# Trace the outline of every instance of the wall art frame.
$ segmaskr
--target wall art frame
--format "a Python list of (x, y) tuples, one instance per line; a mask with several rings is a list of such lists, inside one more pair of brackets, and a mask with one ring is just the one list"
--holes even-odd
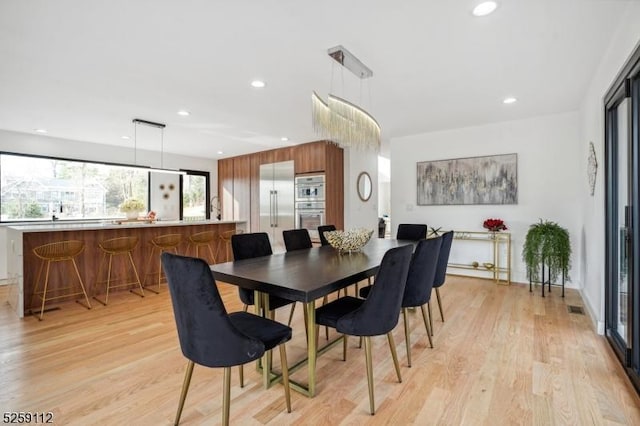
[(517, 153), (506, 154), (417, 162), (417, 205), (456, 205), (517, 204), (518, 199), (517, 182)]

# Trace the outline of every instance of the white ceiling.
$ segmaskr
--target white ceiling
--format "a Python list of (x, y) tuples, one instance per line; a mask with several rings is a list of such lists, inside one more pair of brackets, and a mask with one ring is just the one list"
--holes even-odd
[[(573, 110), (578, 109), (585, 89), (629, 2), (624, 0), (502, 0), (495, 14), (475, 19), (470, 13), (477, 0), (338, 1), (276, 0), (120, 0), (98, 1), (74, 0), (1, 0), (0, 5), (0, 129), (27, 132), (44, 127), (50, 136), (98, 143), (133, 146), (133, 117), (167, 124), (164, 136), (164, 151), (209, 158), (218, 158), (320, 139), (312, 132), (310, 94), (315, 89), (324, 99), (329, 91), (365, 107), (381, 123), (384, 140), (406, 135)], [(375, 72), (373, 78), (362, 81), (340, 67), (325, 53), (328, 48), (342, 44)], [(266, 89), (256, 90), (248, 84), (257, 77), (267, 81)], [(519, 98), (515, 105), (505, 105), (500, 101), (509, 95)], [(192, 112), (188, 118), (175, 113), (182, 108)]]

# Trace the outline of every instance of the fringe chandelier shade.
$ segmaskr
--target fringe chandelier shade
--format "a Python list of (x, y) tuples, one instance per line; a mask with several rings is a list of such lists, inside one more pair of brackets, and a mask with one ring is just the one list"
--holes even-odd
[(315, 90), (312, 94), (312, 118), (314, 130), (321, 135), (343, 147), (349, 146), (358, 149), (373, 149), (379, 152), (380, 144), (380, 126), (372, 116), (357, 106), (345, 100), (330, 94), (326, 103), (322, 100)]

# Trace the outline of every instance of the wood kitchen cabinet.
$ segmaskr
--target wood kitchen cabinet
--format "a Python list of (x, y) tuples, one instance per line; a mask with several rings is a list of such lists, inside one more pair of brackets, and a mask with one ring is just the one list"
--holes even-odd
[(233, 158), (228, 158), (226, 159), (222, 159), (218, 161), (218, 194), (221, 205), (221, 209), (220, 211), (222, 220), (233, 220), (233, 208), (234, 204), (233, 199), (234, 192), (233, 183)]
[(219, 195), (222, 204), (221, 208), (223, 220), (243, 220), (248, 222), (248, 228), (253, 232), (259, 231), (260, 222), (259, 211), (259, 165), (294, 160), (295, 175), (321, 173), (325, 173), (326, 211), (326, 223), (333, 224), (339, 229), (344, 229), (344, 175), (343, 150), (333, 143), (326, 141), (319, 141), (295, 146), (271, 150), (219, 160), (218, 168)]

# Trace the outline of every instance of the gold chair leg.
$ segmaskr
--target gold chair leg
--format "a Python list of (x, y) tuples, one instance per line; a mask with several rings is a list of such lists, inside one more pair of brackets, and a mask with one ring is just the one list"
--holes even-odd
[(33, 291), (31, 296), (29, 305), (28, 305), (31, 312), (33, 315), (33, 302), (35, 298), (35, 297), (38, 293), (39, 288), (41, 285), (42, 272), (44, 268), (45, 261), (44, 259), (41, 263), (37, 276), (35, 283), (34, 281)]
[(109, 256), (109, 260), (107, 278), (107, 282), (105, 300), (104, 305), (106, 306), (108, 303), (109, 292), (110, 288), (110, 284), (112, 269), (112, 264), (113, 256), (111, 253)]
[(224, 367), (224, 376), (223, 383), (224, 381), (223, 388), (224, 386), (223, 393), (223, 411), (222, 424), (225, 426), (229, 426), (229, 418), (230, 396), (230, 385), (231, 367)]
[(245, 304), (243, 306), (243, 311), (246, 312), (248, 311), (248, 306), (249, 305)]
[[(153, 256), (156, 251), (156, 247), (152, 246), (151, 250), (150, 250), (146, 265), (145, 275), (144, 280), (143, 287), (156, 294), (160, 293), (151, 287), (153, 284), (152, 279), (153, 281), (153, 273), (151, 272), (153, 263)], [(147, 286), (147, 280), (148, 278), (151, 282)], [(159, 289), (159, 282), (158, 287)]]
[(428, 311), (429, 321), (431, 333), (432, 337), (433, 335), (433, 328), (432, 313), (430, 303), (429, 301), (427, 305)]
[(439, 309), (442, 321), (443, 323), (444, 321), (443, 311), (440, 294), (439, 292), (439, 288), (436, 288), (435, 290)]
[(44, 308), (45, 306), (47, 289), (51, 262), (47, 260), (47, 265), (46, 269), (45, 280), (43, 291), (42, 300), (41, 310), (39, 318), (40, 321), (42, 321), (43, 317)]
[(87, 303), (86, 307), (91, 310), (91, 305), (88, 298), (83, 282), (79, 273), (75, 259), (72, 258), (71, 260), (78, 279), (79, 281), (82, 292), (85, 298), (86, 303)]
[(244, 372), (243, 365), (239, 365), (239, 375), (240, 387), (243, 388), (244, 386)]
[(290, 313), (287, 325), (290, 326), (292, 321), (296, 304), (297, 303), (293, 302), (291, 308)]
[(178, 426), (182, 412), (187, 394), (189, 388), (194, 366), (194, 361), (188, 361), (187, 367), (184, 378), (180, 399), (174, 423), (174, 425)]
[(135, 277), (141, 293), (140, 294), (136, 293), (132, 290), (130, 291), (133, 293), (138, 295), (142, 297), (144, 297), (144, 292), (141, 281), (140, 281), (138, 272), (135, 264), (132, 257), (131, 252), (128, 252), (127, 254), (133, 269)]
[(213, 264), (216, 264), (217, 262), (217, 260), (214, 254), (210, 244), (208, 242), (207, 245), (206, 245), (212, 260)]
[(285, 344), (284, 343), (280, 345), (279, 344), (280, 350), (281, 365), (283, 384), (285, 392), (285, 399), (288, 413), (291, 413), (291, 400), (290, 391), (289, 376), (288, 367)]
[(347, 347), (348, 335), (344, 334), (343, 337), (343, 361), (346, 361), (347, 359)]
[(421, 310), (426, 330), (430, 345), (431, 349), (432, 347), (433, 349), (432, 334), (427, 318), (427, 314), (425, 310), (425, 306), (423, 305), (422, 304), (421, 309)]
[[(107, 256), (109, 256), (109, 266), (107, 271), (106, 290), (106, 294), (108, 295), (109, 285), (109, 281), (111, 269), (111, 261), (112, 255), (105, 252), (104, 251), (101, 259), (96, 277), (96, 289), (99, 285), (102, 275)], [(104, 306), (106, 306), (108, 301), (108, 296), (106, 301), (102, 301), (98, 296), (93, 296), (93, 299), (99, 302)]]
[(371, 415), (375, 415), (375, 411), (374, 392), (373, 383), (372, 360), (371, 347), (370, 336), (364, 336), (364, 340), (366, 363), (367, 375), (369, 395), (370, 407), (370, 411)]
[(411, 350), (410, 333), (409, 320), (407, 314), (407, 308), (402, 308), (402, 312), (404, 325), (405, 335), (406, 347), (407, 355), (408, 367), (411, 367)]
[[(329, 340), (329, 333), (328, 328), (329, 327), (325, 326), (325, 336), (326, 340)], [(325, 295), (323, 298), (323, 305), (327, 304), (328, 302), (328, 295)], [(346, 287), (345, 289), (345, 296), (346, 294)], [(339, 296), (339, 290), (338, 292), (338, 298)], [(316, 340), (317, 342), (317, 339)]]
[(392, 332), (388, 332), (387, 335), (393, 360), (399, 383), (403, 383), (402, 382), (401, 374), (396, 352), (394, 339), (393, 338)]

